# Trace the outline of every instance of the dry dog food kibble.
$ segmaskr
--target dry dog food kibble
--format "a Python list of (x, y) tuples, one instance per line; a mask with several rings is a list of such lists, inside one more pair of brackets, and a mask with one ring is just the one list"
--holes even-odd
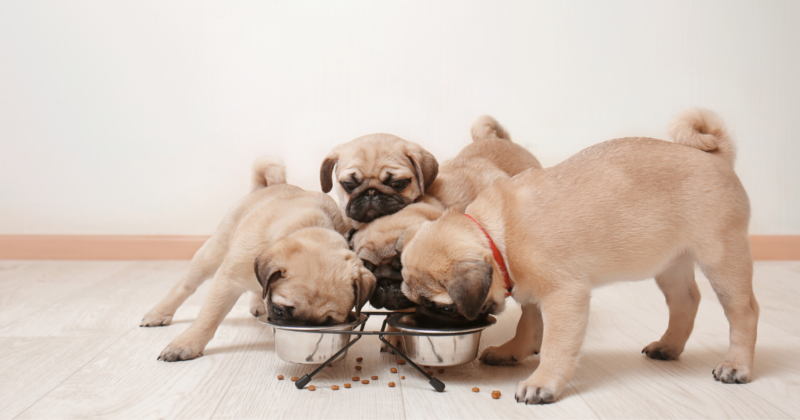
[(362, 368), (363, 367), (358, 365), (356, 366), (355, 367), (356, 370), (361, 370)]
[(430, 371), (425, 372), (429, 375), (433, 375), (433, 373), (434, 372)]
[(405, 378), (405, 376), (401, 376), (401, 379), (404, 380)]
[(363, 384), (369, 384), (370, 381), (366, 379), (365, 379), (360, 382)]
[(397, 373), (397, 369), (393, 367), (390, 370), (391, 373)]
[(478, 392), (480, 391), (478, 387), (474, 387), (473, 386), (472, 391), (477, 393)]
[(393, 382), (389, 382), (388, 386), (391, 387), (395, 387), (395, 383)]
[(352, 381), (359, 381), (360, 379), (360, 377), (355, 376), (357, 377), (352, 377)]
[(398, 359), (397, 364), (401, 365), (405, 365), (406, 363), (406, 361), (402, 359), (400, 360), (399, 361)]
[(361, 362), (363, 361), (363, 357), (357, 357), (356, 360), (356, 362)]
[(283, 380), (284, 378), (284, 376), (282, 375), (278, 375), (277, 378), (279, 380)]
[(291, 381), (296, 381), (300, 378), (297, 377), (291, 377)]
[(351, 386), (351, 384), (349, 383), (345, 383), (344, 386), (346, 388), (350, 388)]
[(372, 381), (373, 380), (377, 380), (378, 378), (378, 376), (371, 376)]
[(501, 396), (501, 392), (498, 390), (494, 390), (491, 395), (493, 399), (499, 399)]
[(334, 390), (334, 391), (339, 389), (339, 386), (337, 385), (332, 385), (332, 390)]
[(440, 374), (444, 373), (444, 369), (438, 369), (438, 373)]
[(314, 385), (310, 385), (309, 387), (308, 385), (308, 390), (311, 391), (315, 391), (315, 387)]

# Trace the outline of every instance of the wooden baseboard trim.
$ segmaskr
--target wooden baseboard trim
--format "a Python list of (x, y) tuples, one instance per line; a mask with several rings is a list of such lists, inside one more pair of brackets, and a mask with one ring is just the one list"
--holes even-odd
[[(208, 238), (208, 236), (106, 236), (52, 235), (0, 235), (0, 260), (187, 260), (192, 258), (194, 254)], [(755, 260), (800, 260), (800, 235), (755, 235), (750, 238)]]
[(187, 260), (192, 258), (194, 254), (208, 238), (208, 236), (109, 236), (57, 235), (0, 235), (0, 259), (12, 260)]
[(755, 260), (800, 260), (800, 235), (751, 235), (751, 246), (753, 254)]

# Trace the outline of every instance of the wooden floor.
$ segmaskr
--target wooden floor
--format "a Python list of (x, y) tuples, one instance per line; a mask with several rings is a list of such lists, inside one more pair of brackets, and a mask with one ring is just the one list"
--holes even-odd
[[(476, 363), (450, 368), (436, 375), (446, 383), (446, 393), (436, 393), (411, 367), (396, 365), (396, 357), (380, 352), (377, 337), (365, 337), (341, 360), (315, 378), (316, 392), (295, 389), (288, 378), (309, 372), (311, 367), (284, 363), (275, 356), (272, 332), (257, 322), (248, 312), (246, 298), (241, 299), (208, 346), (204, 357), (190, 362), (168, 363), (155, 360), (162, 348), (192, 322), (202, 302), (203, 288), (179, 310), (171, 327), (138, 328), (140, 317), (163, 296), (187, 265), (188, 261), (109, 261), (87, 262), (61, 261), (0, 261), (0, 418), (8, 418), (550, 418), (799, 418), (800, 410), (800, 262), (757, 262), (754, 288), (761, 307), (754, 382), (746, 385), (724, 385), (713, 380), (711, 369), (722, 360), (728, 346), (728, 323), (706, 279), (697, 273), (703, 297), (694, 332), (679, 362), (652, 361), (639, 353), (646, 344), (660, 337), (667, 325), (667, 310), (663, 297), (652, 280), (614, 285), (594, 291), (591, 318), (579, 369), (559, 402), (544, 406), (527, 406), (514, 402), (515, 385), (533, 371), (539, 362), (535, 356), (517, 367), (491, 367)], [(496, 325), (484, 332), (481, 347), (500, 344), (513, 335), (519, 309), (512, 303)], [(354, 384), (352, 389), (331, 390), (330, 385), (347, 383), (354, 376), (380, 376), (368, 385)], [(356, 356), (364, 356), (363, 371), (354, 370)], [(502, 398), (493, 401), (491, 390), (501, 390)], [(391, 375), (389, 368), (397, 367), (400, 373)], [(278, 381), (276, 375), (283, 374), (288, 380)]]

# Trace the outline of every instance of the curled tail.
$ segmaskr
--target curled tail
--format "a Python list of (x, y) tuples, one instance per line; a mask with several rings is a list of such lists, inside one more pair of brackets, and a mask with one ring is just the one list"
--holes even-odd
[(669, 134), (674, 142), (692, 147), (718, 155), (732, 163), (735, 159), (735, 147), (728, 134), (721, 118), (711, 111), (703, 109), (691, 109), (683, 112), (674, 119), (669, 128)]
[(493, 118), (487, 115), (483, 115), (476, 120), (473, 124), (471, 130), (472, 137), (474, 142), (490, 139), (497, 139), (510, 140), (510, 137), (506, 130)]
[(253, 164), (252, 177), (252, 191), (277, 184), (286, 184), (286, 172), (285, 165), (278, 159), (267, 156), (264, 156), (257, 158)]

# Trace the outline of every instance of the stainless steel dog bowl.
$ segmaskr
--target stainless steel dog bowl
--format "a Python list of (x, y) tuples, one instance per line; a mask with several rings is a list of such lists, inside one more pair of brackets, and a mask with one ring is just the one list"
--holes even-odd
[[(268, 315), (264, 315), (258, 318), (260, 322), (273, 328), (275, 348), (279, 358), (287, 362), (301, 364), (321, 364), (331, 357), (350, 342), (351, 335), (343, 334), (333, 334), (315, 333), (315, 331), (350, 331), (367, 319), (367, 315), (361, 314), (359, 318), (349, 323), (330, 326), (311, 326), (276, 323), (269, 319)], [(348, 352), (344, 352), (339, 358), (344, 357)]]
[[(496, 319), (490, 315), (485, 319), (472, 322), (467, 322), (454, 325), (440, 324), (417, 313), (391, 317), (387, 322), (390, 326), (411, 334), (403, 336), (406, 356), (418, 364), (428, 366), (453, 366), (472, 362), (477, 356), (481, 334), (484, 329), (496, 323)], [(436, 334), (434, 335), (415, 335), (417, 334)]]

